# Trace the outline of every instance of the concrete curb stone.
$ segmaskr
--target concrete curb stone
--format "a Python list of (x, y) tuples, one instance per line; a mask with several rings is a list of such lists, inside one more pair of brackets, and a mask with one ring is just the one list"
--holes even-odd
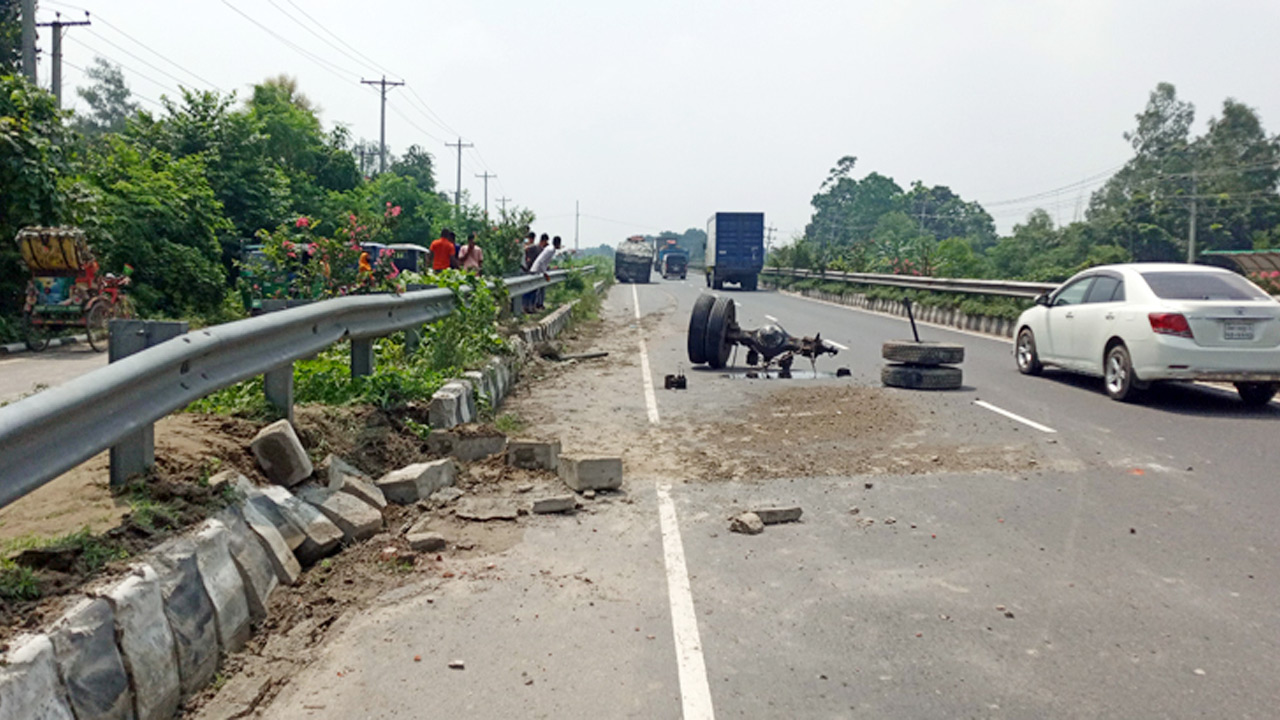
[(387, 473), (375, 483), (390, 502), (405, 505), (429, 498), (435, 491), (454, 484), (457, 470), (454, 462), (450, 457), (439, 460), (411, 465)]
[(36, 720), (74, 720), (64, 687), (59, 677), (53, 644), (46, 634), (20, 636), (10, 643), (10, 648), (0, 664), (0, 717)]
[(263, 496), (273, 502), (283, 518), (303, 532), (304, 540), (295, 550), (295, 555), (301, 564), (310, 565), (331, 554), (338, 548), (343, 536), (342, 531), (316, 508), (298, 498), (286, 489), (278, 486), (268, 486), (259, 489)]
[(239, 507), (233, 506), (225, 509), (214, 517), (228, 529), (228, 547), (234, 564), (243, 584), (251, 622), (260, 622), (266, 618), (269, 599), (279, 583), (277, 572), (264, 545), (246, 522)]
[(207, 520), (194, 535), (198, 568), (207, 593), (213, 605), (219, 644), (223, 654), (235, 652), (242, 648), (251, 634), (249, 609), (244, 584), (231, 556), (227, 527), (217, 520)]
[(135, 567), (132, 573), (108, 589), (103, 595), (110, 604), (115, 615), (116, 638), (133, 694), (134, 711), (138, 720), (167, 720), (175, 714), (181, 702), (181, 688), (178, 669), (174, 661), (176, 649), (174, 639), (168, 623), (164, 618), (163, 602), (157, 571), (147, 563)]
[(116, 645), (116, 626), (111, 604), (102, 598), (84, 598), (59, 619), (50, 634), (60, 675), (63, 679), (70, 705), (76, 717), (109, 720), (132, 720), (134, 716), (133, 699), (123, 660)]
[(288, 585), (295, 585), (301, 573), (300, 564), (275, 524), (253, 504), (247, 500), (238, 507), (241, 515), (260, 543), (268, 558), (279, 582)]
[(386, 507), (387, 501), (382, 491), (377, 488), (369, 477), (335, 455), (330, 454), (325, 461), (327, 468), (327, 486), (330, 490), (343, 492), (351, 495), (380, 511)]
[(213, 606), (200, 576), (194, 542), (187, 538), (177, 538), (159, 546), (153, 556), (159, 576), (165, 614), (174, 638), (180, 683), (183, 697), (189, 697), (205, 687), (215, 676), (219, 654), (216, 623)]
[(262, 428), (251, 442), (250, 446), (254, 456), (266, 476), (274, 483), (286, 486), (292, 486), (311, 476), (314, 471), (313, 466), (292, 425), (287, 419), (282, 419)]
[(577, 492), (589, 490), (611, 490), (620, 488), (622, 481), (622, 459), (614, 457), (579, 456), (561, 455), (558, 470), (560, 477), (569, 487)]
[(299, 492), (299, 497), (315, 507), (342, 532), (344, 543), (351, 544), (369, 538), (381, 531), (383, 527), (383, 517), (381, 512), (354, 496), (349, 494), (307, 484)]

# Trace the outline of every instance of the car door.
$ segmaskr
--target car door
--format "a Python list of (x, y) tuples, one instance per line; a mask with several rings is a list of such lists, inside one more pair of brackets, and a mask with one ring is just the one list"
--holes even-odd
[(1094, 279), (1092, 275), (1073, 280), (1055, 292), (1045, 313), (1046, 337), (1038, 344), (1040, 353), (1045, 361), (1069, 367), (1074, 365), (1073, 352), (1076, 315)]
[(1069, 353), (1072, 362), (1086, 372), (1101, 374), (1103, 363), (1102, 356), (1106, 341), (1116, 333), (1119, 323), (1118, 308), (1124, 297), (1123, 281), (1119, 276), (1108, 273), (1101, 273), (1096, 276), (1085, 297), (1083, 303), (1074, 309), (1071, 325), (1071, 341)]

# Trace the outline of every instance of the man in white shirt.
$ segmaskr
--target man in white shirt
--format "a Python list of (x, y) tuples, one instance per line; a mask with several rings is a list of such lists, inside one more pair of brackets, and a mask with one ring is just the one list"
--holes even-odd
[[(530, 274), (544, 274), (544, 279), (549, 280), (548, 270), (552, 260), (562, 244), (558, 235), (554, 240), (552, 245), (546, 245), (544, 239), (541, 251), (530, 268)], [(536, 292), (535, 309), (540, 310), (544, 308), (545, 296), (545, 288), (539, 288)]]

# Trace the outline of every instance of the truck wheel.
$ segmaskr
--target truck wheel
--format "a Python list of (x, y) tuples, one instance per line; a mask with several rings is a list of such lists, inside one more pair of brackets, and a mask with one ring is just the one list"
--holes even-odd
[(889, 364), (882, 367), (881, 378), (883, 385), (908, 389), (934, 390), (957, 389), (962, 385), (962, 372), (960, 368), (945, 366), (931, 366), (907, 364)]
[(706, 332), (709, 316), (716, 299), (713, 295), (703, 293), (696, 299), (690, 318), (687, 339), (687, 351), (690, 362), (694, 364), (701, 364), (706, 362), (705, 347)]
[(758, 286), (758, 278), (754, 275), (742, 281), (741, 288), (745, 291), (756, 291)]
[(964, 358), (964, 347), (956, 344), (933, 342), (926, 341), (918, 343), (906, 340), (893, 340), (882, 343), (882, 356), (886, 361), (931, 366), (960, 364)]
[(736, 315), (736, 306), (732, 299), (725, 297), (716, 298), (709, 315), (704, 346), (704, 354), (707, 364), (714, 369), (720, 369), (726, 366), (732, 346), (727, 337), (731, 327), (735, 325)]

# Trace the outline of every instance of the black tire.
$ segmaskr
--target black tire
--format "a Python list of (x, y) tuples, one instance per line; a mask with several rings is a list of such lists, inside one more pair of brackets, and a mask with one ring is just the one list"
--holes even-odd
[(1264, 382), (1237, 382), (1235, 386), (1244, 404), (1251, 407), (1264, 407), (1273, 399), (1277, 392), (1277, 384)]
[(1027, 375), (1038, 376), (1043, 372), (1043, 366), (1038, 357), (1034, 335), (1030, 328), (1024, 327), (1019, 330), (1015, 344), (1015, 362), (1020, 372)]
[(32, 324), (30, 315), (24, 315), (22, 326), (23, 336), (26, 347), (33, 352), (40, 352), (45, 350), (49, 346), (50, 340), (48, 329)]
[(741, 283), (741, 288), (745, 291), (756, 291), (758, 287), (758, 277), (753, 275)]
[(893, 340), (882, 343), (882, 358), (891, 362), (932, 366), (961, 364), (964, 359), (964, 346), (955, 344), (925, 341), (919, 342), (904, 340)]
[(705, 346), (706, 329), (711, 310), (716, 300), (715, 296), (703, 292), (696, 300), (690, 317), (687, 341), (687, 351), (690, 362), (694, 364), (706, 363)]
[(1104, 359), (1104, 388), (1109, 397), (1115, 400), (1123, 402), (1130, 402), (1136, 400), (1140, 393), (1140, 383), (1133, 370), (1130, 356), (1126, 347), (1122, 344), (1117, 344), (1108, 351)]
[(704, 355), (706, 363), (714, 369), (720, 369), (726, 366), (732, 346), (727, 339), (729, 328), (734, 325), (736, 318), (736, 307), (732, 299), (725, 297), (716, 298), (709, 315), (704, 346)]
[(960, 368), (948, 366), (935, 366), (908, 364), (888, 364), (882, 367), (881, 378), (883, 384), (892, 387), (923, 390), (947, 390), (961, 388), (963, 375)]
[(103, 352), (107, 350), (109, 345), (109, 320), (111, 316), (111, 308), (107, 302), (98, 302), (90, 309), (86, 318), (86, 332), (89, 344), (94, 351)]

